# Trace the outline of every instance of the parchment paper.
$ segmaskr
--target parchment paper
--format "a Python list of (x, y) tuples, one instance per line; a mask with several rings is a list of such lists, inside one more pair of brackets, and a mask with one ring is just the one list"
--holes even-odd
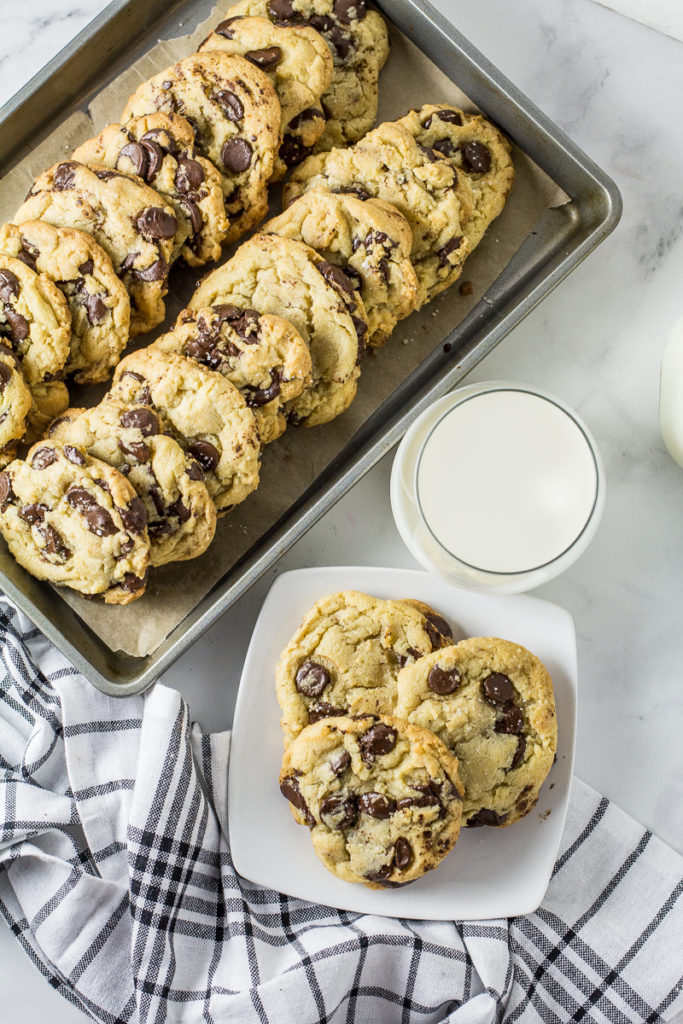
[[(567, 203), (569, 197), (527, 156), (515, 147), (516, 182), (506, 207), (466, 265), (461, 281), (472, 281), (473, 295), (462, 297), (456, 285), (418, 313), (401, 322), (388, 344), (365, 357), (357, 398), (349, 410), (332, 423), (316, 428), (291, 428), (263, 453), (260, 488), (233, 512), (219, 522), (215, 540), (208, 551), (198, 559), (153, 570), (145, 596), (127, 607), (109, 607), (61, 589), (57, 592), (111, 649), (142, 657), (154, 651), (170, 633), (291, 506), (302, 495), (372, 413), (467, 314), (505, 267), (546, 209)], [(117, 121), (130, 93), (143, 81), (193, 50), (222, 17), (228, 5), (225, 0), (192, 35), (159, 43), (102, 91), (90, 105), (89, 114), (75, 113), (4, 178), (0, 192), (0, 218), (10, 221), (36, 176), (48, 166), (67, 157), (74, 148), (112, 121)], [(399, 117), (408, 109), (429, 102), (451, 102), (466, 109), (476, 108), (401, 32), (391, 26), (391, 54), (380, 80), (380, 121)], [(200, 273), (177, 267), (171, 273), (167, 323), (138, 342), (147, 345), (170, 324), (186, 302)], [(71, 405), (95, 404), (103, 390), (72, 388)], [(274, 189), (273, 213), (279, 212), (279, 190)]]

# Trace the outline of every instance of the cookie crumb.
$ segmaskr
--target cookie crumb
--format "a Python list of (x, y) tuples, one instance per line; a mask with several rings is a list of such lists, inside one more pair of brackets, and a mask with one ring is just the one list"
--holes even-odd
[(459, 287), (459, 291), (462, 296), (468, 296), (473, 294), (474, 290), (473, 285), (471, 281), (463, 281)]

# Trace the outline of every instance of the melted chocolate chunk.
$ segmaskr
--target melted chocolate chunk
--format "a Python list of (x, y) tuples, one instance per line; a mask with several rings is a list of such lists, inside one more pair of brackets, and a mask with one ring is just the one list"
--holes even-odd
[(78, 267), (79, 273), (84, 276), (93, 274), (94, 269), (94, 263), (92, 259), (88, 259)]
[(185, 195), (179, 200), (186, 213), (189, 217), (191, 225), (193, 238), (190, 243), (194, 249), (197, 243), (197, 237), (201, 231), (204, 221), (202, 213), (199, 207), (195, 201)]
[(330, 673), (323, 665), (311, 660), (304, 661), (297, 671), (295, 678), (295, 686), (298, 692), (307, 697), (312, 698), (320, 696), (331, 680)]
[(74, 185), (76, 169), (76, 163), (65, 162), (59, 164), (54, 172), (53, 181), (53, 186), (56, 191), (61, 191), (70, 190)]
[(48, 467), (57, 461), (58, 455), (54, 449), (47, 447), (40, 447), (34, 454), (31, 461), (31, 468), (35, 470), (42, 470)]
[(46, 514), (50, 509), (46, 504), (40, 503), (25, 504), (19, 508), (17, 513), (20, 519), (32, 525), (43, 522)]
[(489, 149), (483, 144), (475, 140), (465, 144), (462, 148), (462, 156), (465, 167), (470, 173), (485, 173), (491, 168), (491, 157)]
[(9, 500), (13, 495), (11, 484), (11, 479), (8, 473), (4, 472), (0, 472), (0, 504), (3, 504)]
[(188, 477), (192, 480), (204, 480), (204, 473), (200, 465), (195, 460), (189, 460), (189, 464), (187, 470)]
[(379, 722), (363, 734), (358, 741), (361, 749), (361, 758), (366, 765), (371, 765), (376, 757), (389, 753), (395, 746), (397, 739), (397, 731), (383, 722)]
[(131, 457), (140, 463), (144, 464), (149, 462), (151, 455), (149, 447), (143, 442), (126, 442), (122, 439), (118, 439), (118, 445), (119, 449), (123, 454)]
[(249, 51), (244, 54), (245, 58), (257, 66), (262, 69), (270, 69), (278, 65), (282, 58), (282, 49), (278, 46), (272, 46), (266, 48)]
[(109, 315), (109, 309), (101, 297), (97, 295), (87, 294), (84, 303), (88, 320), (92, 326), (103, 321)]
[(120, 509), (121, 518), (127, 530), (133, 533), (139, 534), (143, 534), (148, 520), (147, 513), (144, 505), (140, 498), (136, 497), (131, 501), (127, 507)]
[(344, 271), (339, 267), (325, 260), (321, 260), (316, 263), (317, 268), (325, 279), (334, 286), (349, 295), (353, 295), (354, 290), (350, 280)]
[[(326, 32), (326, 40), (335, 48), (338, 57), (341, 63), (345, 63), (356, 46), (351, 35), (339, 26), (335, 26)], [(310, 19), (312, 24), (314, 19)]]
[[(150, 410), (142, 408), (135, 408), (127, 411), (122, 414), (119, 421), (122, 427), (139, 429), (143, 437), (155, 435), (159, 434), (159, 426), (157, 417)], [(140, 375), (130, 372), (130, 375), (135, 375), (140, 381), (144, 380)]]
[(37, 272), (37, 260), (40, 254), (38, 249), (27, 242), (27, 240), (22, 237), (21, 241), (22, 247), (21, 251), (18, 254), (18, 258), (32, 269)]
[(341, 793), (331, 795), (322, 801), (319, 808), (319, 816), (323, 823), (332, 829), (339, 830), (355, 826), (358, 815), (358, 805), (354, 795), (345, 796)]
[(12, 376), (12, 369), (4, 363), (0, 363), (0, 393), (2, 393), (7, 385), (10, 381)]
[(283, 138), (279, 151), (279, 155), (286, 166), (291, 168), (303, 162), (312, 152), (312, 148), (304, 145), (300, 138), (287, 132)]
[(433, 692), (439, 695), (447, 695), (451, 694), (457, 690), (461, 682), (460, 674), (457, 668), (453, 668), (449, 670), (444, 670), (437, 664), (429, 672), (427, 681), (429, 689)]
[(175, 182), (176, 186), (180, 192), (185, 193), (196, 191), (201, 185), (205, 179), (204, 171), (201, 165), (198, 161), (184, 157), (180, 157), (178, 161), (178, 168), (175, 175)]
[[(178, 152), (178, 148), (175, 139), (170, 134), (167, 129), (161, 128), (153, 128), (144, 133), (140, 138), (140, 142), (143, 146), (149, 142), (153, 142), (157, 144), (161, 150), (175, 156)], [(196, 134), (196, 125), (188, 117), (187, 119)], [(163, 141), (159, 142), (160, 137), (163, 137)]]
[(49, 524), (42, 524), (37, 527), (46, 542), (42, 552), (55, 556), (64, 561), (71, 557), (71, 552), (64, 540), (57, 530)]
[(432, 149), (447, 158), (453, 155), (456, 151), (456, 147), (452, 140), (446, 138), (436, 141), (432, 145)]
[(447, 620), (435, 612), (430, 612), (425, 616), (428, 622), (432, 624), (441, 637), (452, 639), (453, 637), (453, 632), (451, 627)]
[(153, 282), (165, 279), (168, 274), (168, 265), (164, 259), (160, 258), (147, 268), (140, 269), (134, 268), (133, 273), (134, 277), (145, 282)]
[(396, 802), (391, 798), (376, 792), (368, 792), (361, 795), (358, 802), (360, 812), (379, 820), (387, 820), (396, 809)]
[(177, 219), (160, 207), (148, 207), (139, 214), (136, 219), (136, 225), (141, 234), (148, 240), (152, 240), (173, 238), (177, 229)]
[(453, 252), (460, 248), (463, 240), (461, 236), (456, 236), (449, 241), (439, 252), (439, 266), (444, 268), (448, 263), (448, 256)]
[(244, 396), (247, 405), (253, 408), (261, 407), (277, 398), (281, 391), (280, 384), (280, 377), (277, 370), (271, 370), (271, 384), (269, 388), (263, 389), (253, 388), (249, 386), (244, 389)]
[(220, 460), (220, 454), (217, 448), (209, 442), (202, 440), (194, 440), (188, 447), (188, 451), (199, 463), (206, 472), (214, 471), (218, 465)]
[(190, 519), (191, 513), (180, 497), (173, 504), (169, 506), (169, 512), (178, 518), (181, 524), (186, 522)]
[(495, 672), (488, 675), (482, 683), (482, 689), (483, 695), (492, 705), (503, 705), (514, 699), (514, 687), (512, 682), (506, 674)]
[(310, 812), (303, 796), (300, 791), (298, 780), (295, 776), (286, 776), (280, 783), (280, 790), (283, 795), (292, 805), (303, 813), (306, 823), (309, 827), (313, 827), (316, 823), (314, 818)]
[(20, 284), (18, 278), (9, 269), (0, 269), (0, 299), (5, 303), (10, 302), (12, 298), (18, 297), (20, 292)]
[(291, 0), (269, 0), (268, 5), (268, 12), (271, 19), (277, 24), (285, 24), (302, 20), (301, 16), (295, 11)]
[(466, 827), (470, 828), (486, 826), (491, 826), (496, 827), (501, 825), (505, 822), (507, 815), (500, 815), (496, 812), (490, 809), (482, 808), (472, 817), (466, 822)]
[(414, 855), (412, 847), (408, 840), (400, 836), (396, 841), (394, 857), (394, 864), (398, 870), (403, 871), (410, 867), (414, 859)]
[(249, 142), (244, 139), (238, 138), (227, 141), (223, 147), (221, 155), (222, 161), (225, 167), (234, 173), (240, 173), (246, 170), (250, 166), (252, 158), (253, 150)]
[(346, 710), (341, 708), (337, 708), (327, 703), (322, 702), (314, 706), (309, 712), (309, 723), (313, 724), (321, 719), (333, 717), (340, 717), (347, 714)]
[(522, 763), (526, 749), (526, 738), (522, 735), (518, 735), (517, 746), (510, 765), (510, 769), (515, 769)]
[(146, 182), (152, 184), (155, 180), (163, 164), (165, 154), (163, 149), (159, 143), (144, 136), (140, 143), (147, 157), (147, 164), (144, 176)]
[(65, 444), (63, 450), (65, 457), (73, 464), (82, 466), (86, 464), (86, 459), (83, 453), (77, 448), (71, 445)]
[(123, 157), (127, 158), (133, 164), (134, 173), (145, 180), (149, 164), (149, 157), (145, 148), (137, 142), (131, 141), (122, 147), (119, 154), (116, 165), (118, 168), (118, 160)]
[(221, 108), (228, 120), (239, 125), (244, 115), (244, 108), (242, 103), (238, 96), (233, 92), (229, 90), (222, 90), (212, 94), (212, 98)]
[(512, 702), (503, 707), (502, 715), (498, 717), (495, 726), (495, 731), (498, 733), (518, 735), (522, 733), (524, 725), (524, 716), (521, 708)]
[(101, 537), (111, 536), (119, 532), (109, 512), (100, 505), (93, 494), (83, 487), (71, 487), (66, 495), (66, 501), (73, 509), (84, 516), (89, 530), (94, 534)]
[(330, 762), (330, 768), (334, 775), (338, 777), (342, 775), (345, 770), (351, 762), (351, 756), (347, 750), (343, 750), (340, 754), (333, 758)]
[(293, 130), (298, 129), (303, 124), (308, 121), (318, 119), (324, 119), (324, 115), (321, 109), (314, 107), (310, 107), (303, 110), (290, 121), (288, 127)]
[(342, 23), (347, 24), (354, 20), (363, 20), (367, 14), (367, 5), (366, 0), (334, 0), (333, 11), (336, 18)]
[(136, 576), (132, 573), (126, 573), (120, 585), (122, 589), (131, 593), (135, 593), (145, 587), (148, 577), (148, 570), (142, 578)]
[(428, 117), (423, 126), (427, 129), (431, 127), (434, 117), (439, 119), (444, 122), (461, 126), (463, 122), (460, 113), (454, 110), (447, 109), (436, 112)]
[(234, 31), (229, 27), (236, 21), (241, 20), (240, 16), (236, 16), (227, 19), (218, 24), (214, 30), (216, 34), (221, 35), (227, 39), (232, 39), (234, 36)]

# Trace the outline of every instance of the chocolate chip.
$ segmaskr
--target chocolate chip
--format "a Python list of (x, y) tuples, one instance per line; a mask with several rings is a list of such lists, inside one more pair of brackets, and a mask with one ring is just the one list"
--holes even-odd
[(444, 670), (437, 664), (429, 672), (427, 681), (429, 689), (433, 692), (439, 695), (448, 695), (453, 693), (460, 686), (461, 680), (460, 674), (457, 668), (453, 668), (449, 670)]
[(334, 26), (326, 35), (327, 41), (336, 49), (339, 60), (343, 63), (347, 61), (352, 51), (355, 50), (355, 45), (351, 35), (338, 26)]
[(4, 363), (0, 363), (0, 393), (4, 391), (5, 388), (12, 378), (12, 369)]
[(100, 296), (91, 294), (87, 294), (84, 303), (89, 323), (94, 325), (103, 321), (109, 313), (109, 309)]
[(140, 253), (136, 251), (134, 252), (129, 252), (121, 263), (120, 266), (120, 273), (123, 273), (134, 268), (134, 265), (140, 254)]
[(305, 146), (299, 137), (286, 132), (279, 150), (279, 156), (288, 168), (294, 167), (301, 163), (310, 155), (312, 151), (311, 147)]
[(43, 522), (46, 514), (50, 509), (46, 504), (41, 503), (25, 504), (19, 508), (17, 514), (22, 520), (32, 525)]
[(433, 148), (427, 147), (418, 142), (418, 147), (423, 153), (427, 158), (429, 162), (435, 162), (438, 158), (435, 154)]
[(338, 755), (330, 760), (330, 768), (334, 775), (338, 777), (342, 775), (345, 770), (351, 762), (351, 756), (347, 750), (344, 750)]
[(447, 158), (452, 156), (456, 151), (456, 147), (452, 140), (446, 138), (444, 139), (438, 140), (432, 143), (432, 149)]
[(185, 193), (196, 191), (201, 185), (205, 178), (204, 170), (197, 160), (181, 157), (178, 162), (178, 168), (175, 175), (175, 182), (176, 186), (180, 192)]
[(134, 593), (144, 588), (147, 582), (148, 576), (148, 572), (146, 572), (143, 578), (138, 577), (132, 573), (126, 573), (120, 585), (121, 589), (129, 592)]
[(522, 735), (518, 735), (517, 746), (510, 765), (510, 769), (515, 769), (522, 763), (526, 749), (526, 738)]
[(37, 272), (37, 260), (40, 254), (39, 249), (29, 244), (23, 236), (21, 240), (22, 248), (18, 254), (18, 258), (32, 269)]
[(462, 148), (461, 152), (466, 169), (472, 173), (485, 173), (491, 168), (491, 157), (489, 149), (480, 142), (474, 140), (465, 144)]
[(151, 455), (150, 448), (143, 442), (126, 442), (122, 439), (118, 439), (118, 445), (119, 449), (123, 454), (131, 457), (141, 464), (149, 463)]
[(202, 440), (194, 440), (188, 447), (189, 452), (199, 463), (206, 472), (214, 471), (218, 465), (220, 460), (220, 454), (217, 448), (209, 442)]
[(221, 35), (227, 39), (232, 39), (234, 35), (234, 31), (230, 27), (235, 21), (240, 20), (239, 16), (235, 17), (232, 17), (225, 20), (218, 24), (214, 30), (215, 34)]
[(4, 472), (0, 472), (0, 504), (5, 503), (13, 494), (11, 484), (11, 479), (8, 473)]
[(359, 808), (360, 812), (379, 820), (387, 820), (396, 809), (396, 803), (392, 798), (388, 798), (381, 794), (376, 792), (368, 792), (361, 795), (359, 799)]
[(308, 660), (303, 662), (297, 671), (295, 678), (295, 688), (303, 695), (310, 698), (318, 697), (330, 683), (331, 679), (329, 671), (322, 665), (312, 660)]
[(73, 464), (82, 466), (86, 464), (86, 459), (83, 453), (79, 449), (74, 446), (65, 444), (63, 450), (65, 457)]
[[(444, 122), (461, 126), (463, 123), (461, 115), (457, 110), (446, 109), (435, 112), (435, 116)], [(428, 125), (424, 126), (428, 128)]]
[(289, 122), (288, 129), (295, 130), (308, 121), (318, 119), (324, 119), (324, 114), (320, 108), (316, 107), (310, 107), (304, 109)]
[(499, 672), (495, 672), (488, 675), (482, 684), (482, 689), (484, 697), (491, 703), (495, 705), (502, 705), (512, 700), (514, 696), (514, 687), (512, 682), (507, 675)]
[(287, 776), (280, 782), (280, 790), (283, 795), (292, 805), (303, 813), (306, 823), (311, 827), (315, 826), (316, 822), (309, 810), (305, 800), (300, 791), (298, 780), (293, 776)]
[(260, 407), (274, 400), (281, 393), (280, 382), (280, 378), (277, 370), (271, 370), (271, 384), (269, 388), (263, 389), (259, 389), (248, 386), (244, 388), (244, 395), (246, 403), (249, 407), (256, 408)]
[(309, 723), (313, 724), (325, 718), (340, 717), (348, 714), (345, 709), (335, 707), (327, 703), (321, 702), (309, 710)]
[(58, 455), (54, 449), (47, 447), (41, 447), (34, 454), (31, 461), (31, 467), (35, 470), (42, 470), (46, 468), (57, 461)]
[(301, 20), (294, 8), (291, 0), (268, 0), (268, 14), (273, 21), (277, 23), (286, 23), (294, 21)]
[(94, 534), (101, 537), (111, 536), (119, 532), (109, 512), (99, 505), (95, 496), (84, 487), (71, 487), (66, 495), (66, 501), (73, 509), (84, 516), (89, 530)]
[(113, 170), (99, 170), (94, 172), (99, 179), (105, 181), (109, 181), (119, 177), (124, 176)]
[(204, 473), (200, 465), (195, 460), (189, 460), (187, 471), (188, 477), (192, 480), (198, 480), (203, 481), (204, 477)]
[(48, 554), (56, 556), (64, 561), (71, 557), (71, 552), (64, 540), (57, 530), (49, 524), (42, 524), (37, 527), (46, 542), (43, 551)]
[(518, 735), (522, 733), (524, 725), (524, 715), (520, 707), (511, 702), (503, 708), (502, 715), (498, 717), (495, 726), (495, 731), (498, 733)]
[(249, 51), (243, 54), (245, 58), (257, 66), (262, 69), (268, 69), (276, 66), (282, 60), (282, 49), (278, 46), (272, 46), (266, 48)]
[(359, 740), (361, 751), (361, 758), (366, 765), (371, 765), (376, 757), (389, 753), (395, 746), (397, 739), (397, 731), (383, 722), (379, 722), (363, 734)]
[[(159, 426), (158, 419), (152, 411), (142, 408), (129, 409), (121, 415), (119, 421), (122, 427), (127, 429), (132, 428), (140, 430), (144, 437), (155, 435), (159, 434)], [(145, 379), (140, 377), (141, 380)]]
[(238, 138), (227, 141), (223, 147), (221, 156), (223, 164), (226, 168), (234, 173), (240, 173), (246, 170), (250, 166), (253, 152), (252, 147), (249, 142), (244, 139)]
[(0, 300), (6, 303), (19, 296), (20, 292), (20, 284), (18, 278), (9, 269), (0, 269)]
[(136, 174), (145, 180), (149, 164), (149, 157), (147, 152), (143, 146), (136, 142), (132, 141), (121, 148), (117, 160), (117, 168), (119, 159), (123, 157), (127, 158), (132, 163), (135, 175)]
[(333, 9), (334, 14), (342, 23), (347, 24), (354, 20), (363, 20), (367, 14), (367, 7), (366, 0), (334, 0)]
[(177, 230), (177, 219), (160, 207), (148, 207), (139, 214), (136, 219), (136, 227), (146, 239), (152, 240), (173, 238)]
[(191, 225), (193, 238), (190, 244), (194, 246), (196, 243), (196, 236), (198, 236), (203, 226), (203, 215), (198, 205), (190, 198), (185, 196), (178, 199), (186, 213), (189, 217)]
[(55, 170), (53, 178), (53, 186), (56, 191), (70, 190), (74, 185), (76, 169), (76, 163), (65, 162), (59, 164)]
[(456, 236), (448, 241), (444, 247), (439, 252), (439, 266), (444, 268), (448, 263), (448, 257), (451, 253), (460, 248), (463, 240), (461, 236)]
[(486, 826), (492, 826), (496, 827), (502, 825), (506, 819), (508, 815), (500, 815), (496, 812), (490, 809), (482, 808), (472, 817), (467, 821), (466, 826), (470, 828)]
[(134, 277), (145, 282), (153, 282), (165, 279), (168, 274), (168, 266), (165, 260), (160, 258), (148, 267), (143, 269), (134, 268), (133, 273)]
[(233, 92), (229, 90), (222, 90), (212, 94), (212, 98), (221, 108), (228, 120), (239, 125), (244, 115), (244, 108), (242, 103), (238, 96)]
[(159, 143), (144, 136), (140, 143), (146, 154), (147, 158), (147, 165), (143, 177), (147, 183), (152, 184), (155, 180), (163, 164), (164, 156), (164, 151)]
[(325, 825), (332, 829), (339, 830), (355, 826), (358, 815), (358, 806), (354, 795), (346, 796), (340, 793), (331, 795), (322, 801), (319, 808), (319, 816)]
[(348, 277), (341, 268), (324, 260), (320, 260), (315, 264), (323, 277), (330, 283), (336, 286), (348, 295), (353, 295), (354, 289)]
[(181, 524), (186, 522), (191, 518), (191, 513), (180, 497), (173, 504), (169, 506), (169, 512), (178, 518)]
[(88, 259), (78, 267), (79, 273), (84, 276), (93, 274), (94, 269), (94, 263), (92, 259)]
[(451, 627), (447, 620), (436, 612), (430, 612), (425, 615), (428, 622), (432, 624), (441, 636), (449, 639), (453, 639), (453, 632)]
[(144, 505), (140, 498), (136, 497), (131, 501), (127, 507), (120, 509), (121, 518), (127, 530), (137, 534), (143, 534), (148, 520), (147, 513)]
[(29, 325), (27, 320), (20, 314), (16, 312), (13, 308), (6, 306), (4, 310), (4, 315), (10, 326), (10, 337), (12, 342), (17, 344), (26, 339), (29, 333)]
[[(421, 808), (437, 806), (441, 807), (441, 801), (437, 791), (435, 790), (438, 784), (431, 782), (422, 787), (423, 791), (417, 796), (404, 797), (397, 801), (397, 809), (401, 810), (414, 806)], [(416, 784), (412, 788), (419, 788)]]
[(405, 871), (412, 863), (414, 859), (414, 855), (412, 847), (408, 840), (403, 837), (399, 837), (396, 842), (394, 857), (394, 862), (399, 871)]

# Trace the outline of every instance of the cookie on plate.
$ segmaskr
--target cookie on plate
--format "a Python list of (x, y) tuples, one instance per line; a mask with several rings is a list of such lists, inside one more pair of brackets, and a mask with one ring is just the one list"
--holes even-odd
[(473, 208), (472, 191), (465, 176), (459, 176), (445, 157), (421, 146), (406, 129), (394, 123), (384, 123), (367, 135), (355, 146), (312, 156), (295, 169), (282, 190), (286, 206), (303, 192), (322, 187), (333, 192), (356, 194), (360, 199), (379, 198), (396, 207), (409, 223), (413, 234), (411, 258), (419, 283), (418, 302), (421, 306), (453, 283), (461, 273), (463, 263), (469, 252), (469, 246), (463, 234), (463, 227)]
[(36, 578), (69, 587), (85, 595), (103, 595), (105, 603), (126, 604), (142, 596), (146, 585), (149, 561), (149, 544), (144, 506), (127, 480), (116, 470), (68, 445), (42, 441), (30, 448), (25, 461), (15, 460), (0, 475), (0, 530), (17, 562)]
[(355, 397), (360, 369), (359, 364), (367, 332), (367, 317), (361, 300), (343, 271), (327, 262), (312, 249), (301, 242), (272, 235), (257, 234), (241, 245), (231, 260), (211, 273), (200, 283), (189, 304), (191, 310), (218, 304), (230, 303), (281, 317), (290, 321), (308, 345), (312, 361), (313, 385), (287, 404), (287, 413), (290, 421), (311, 426), (328, 422), (345, 410)]
[(96, 137), (85, 142), (74, 151), (73, 159), (86, 164), (98, 164), (139, 176), (144, 182), (155, 189), (174, 210), (178, 225), (175, 237), (173, 258), (180, 255), (190, 266), (199, 266), (219, 258), (228, 227), (223, 197), (221, 176), (212, 163), (195, 153), (193, 126), (181, 115), (157, 112), (132, 119), (124, 124), (110, 124)]
[(287, 745), (308, 723), (334, 715), (392, 714), (396, 705), (398, 673), (402, 667), (449, 643), (418, 610), (402, 602), (380, 599), (352, 590), (323, 597), (308, 613), (280, 657), (276, 670), (276, 690), (282, 713), (281, 723)]
[(199, 47), (199, 52), (218, 50), (242, 56), (253, 63), (268, 75), (277, 93), (281, 108), (280, 144), (272, 180), (280, 180), (289, 168), (299, 163), (312, 152), (313, 146), (325, 129), (325, 116), (319, 100), (330, 84), (333, 71), (333, 61), (329, 47), (316, 30), (304, 25), (291, 26), (277, 25), (263, 17), (233, 16), (220, 23)]
[(331, 718), (306, 727), (285, 751), (280, 778), (280, 790), (290, 803), (296, 821), (310, 828), (314, 850), (326, 868), (344, 881), (359, 882), (375, 890), (410, 883), (438, 865), (454, 846), (460, 831), (462, 790), (456, 759), (432, 733), (394, 717)]
[(223, 375), (239, 390), (255, 415), (261, 443), (266, 444), (280, 437), (286, 427), (285, 406), (311, 384), (311, 358), (307, 345), (291, 323), (281, 318), (228, 304), (181, 313), (172, 331), (158, 338), (151, 347), (185, 356)]
[(64, 381), (56, 380), (43, 382), (30, 386), (31, 405), (27, 415), (27, 427), (26, 434), (23, 440), (27, 443), (32, 444), (44, 436), (46, 430), (52, 421), (66, 410), (69, 405), (69, 393)]
[(6, 345), (0, 345), (0, 450), (21, 439), (26, 431), (26, 418), (31, 406), (31, 393), (25, 382), (17, 356)]
[(256, 489), (259, 479), (260, 445), (255, 417), (237, 388), (221, 375), (186, 357), (149, 347), (130, 354), (117, 367), (112, 388), (104, 401), (115, 400), (131, 407), (146, 406), (153, 408), (161, 418), (164, 428), (203, 469), (207, 488), (219, 513), (226, 513)]
[(417, 307), (418, 283), (411, 261), (412, 233), (407, 220), (394, 206), (377, 199), (362, 200), (351, 194), (335, 194), (323, 189), (315, 189), (302, 195), (280, 215), (262, 225), (263, 232), (303, 241), (331, 263), (342, 268), (360, 294), (368, 316), (368, 345), (375, 346), (385, 343), (397, 323)]
[(10, 348), (20, 361), (23, 375), (29, 386), (51, 378), (61, 372), (68, 358), (71, 330), (71, 315), (64, 295), (46, 275), (38, 273), (21, 260), (0, 253), (0, 343)]
[(378, 100), (378, 76), (389, 55), (389, 45), (386, 24), (378, 11), (369, 10), (365, 0), (242, 0), (225, 11), (228, 16), (244, 15), (265, 17), (282, 26), (308, 25), (320, 33), (330, 48), (334, 61), (332, 80), (321, 100), (327, 119), (324, 133), (315, 147), (319, 150), (327, 150), (335, 146), (344, 146), (359, 140), (375, 123)]
[(502, 211), (514, 181), (514, 167), (511, 157), (511, 147), (504, 135), (489, 121), (480, 115), (468, 113), (451, 105), (424, 105), (421, 109), (412, 111), (396, 122), (411, 133), (421, 145), (438, 152), (447, 159), (458, 173), (466, 176), (472, 189), (474, 202), (472, 212), (463, 227), (471, 251), (478, 245), (489, 225)]
[(264, 218), (267, 210), (267, 184), (272, 175), (280, 138), (280, 105), (271, 81), (263, 71), (244, 58), (219, 51), (209, 51), (184, 58), (140, 86), (130, 98), (122, 115), (122, 122), (156, 111), (183, 114), (193, 125), (197, 151), (213, 163), (221, 173), (225, 205), (229, 223), (227, 241), (234, 241)]
[(557, 725), (552, 680), (540, 660), (519, 644), (496, 638), (471, 638), (427, 656), (417, 663), (405, 667), (398, 676), (398, 698), (395, 714), (435, 733), (458, 759), (465, 792), (462, 820), (470, 827), (482, 825), (502, 826), (512, 824), (530, 811), (536, 802), (541, 786), (553, 763), (557, 744)]
[(0, 230), (0, 252), (21, 260), (35, 271), (46, 276), (55, 283), (66, 299), (71, 317), (70, 349), (64, 372), (73, 375), (77, 383), (94, 383), (108, 379), (128, 341), (130, 325), (130, 301), (124, 286), (115, 273), (111, 259), (90, 234), (69, 228), (57, 228), (39, 219), (19, 224), (5, 224)]
[(177, 226), (175, 214), (158, 193), (136, 177), (98, 165), (87, 166), (73, 161), (66, 161), (53, 166), (38, 177), (14, 218), (15, 225), (30, 220), (42, 220), (59, 228), (74, 228), (90, 234), (111, 258), (115, 271), (127, 289), (131, 302), (130, 335), (134, 336), (151, 329), (163, 320), (165, 313), (163, 298), (167, 291), (167, 280)]
[(145, 506), (151, 549), (150, 564), (154, 566), (195, 558), (207, 549), (215, 533), (216, 511), (203, 480), (203, 472), (197, 462), (186, 454), (172, 438), (164, 435), (160, 417), (148, 407), (131, 408), (111, 398), (90, 409), (69, 409), (52, 424), (47, 436), (65, 445), (70, 444), (117, 469), (128, 479)]

